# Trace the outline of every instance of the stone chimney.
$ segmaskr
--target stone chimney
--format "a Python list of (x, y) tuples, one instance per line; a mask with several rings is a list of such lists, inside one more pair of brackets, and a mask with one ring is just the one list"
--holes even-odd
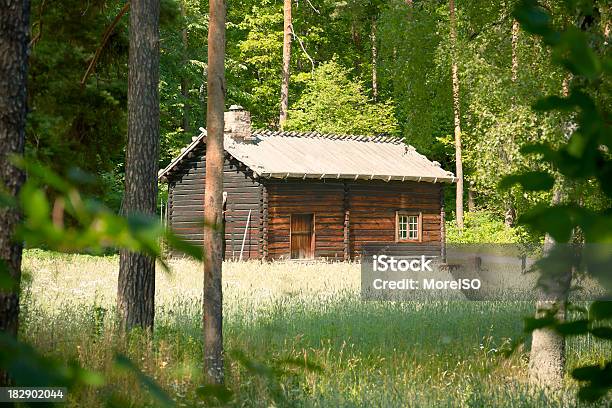
[(252, 143), (255, 139), (251, 134), (251, 124), (250, 113), (241, 106), (237, 105), (232, 105), (229, 109), (229, 111), (224, 113), (224, 123), (225, 121), (224, 133), (232, 138), (236, 143)]

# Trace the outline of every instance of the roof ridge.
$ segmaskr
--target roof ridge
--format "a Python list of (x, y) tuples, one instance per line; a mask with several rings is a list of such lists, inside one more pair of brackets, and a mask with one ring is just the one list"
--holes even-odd
[(302, 138), (318, 138), (334, 140), (345, 140), (366, 141), (370, 141), (378, 143), (403, 144), (403, 140), (401, 137), (397, 137), (386, 134), (365, 135), (361, 134), (329, 133), (321, 133), (317, 131), (285, 131), (268, 129), (264, 128), (265, 129), (255, 129), (251, 132), (255, 135), (264, 136), (295, 137)]

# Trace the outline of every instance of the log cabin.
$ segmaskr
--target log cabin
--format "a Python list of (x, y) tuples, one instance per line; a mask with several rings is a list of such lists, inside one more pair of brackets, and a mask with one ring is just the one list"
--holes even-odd
[[(233, 106), (225, 113), (224, 146), (225, 153), (224, 174), (224, 211), (225, 259), (238, 260), (309, 259), (356, 260), (365, 246), (396, 244), (426, 245), (430, 248), (442, 248), (444, 243), (444, 183), (455, 183), (455, 177), (399, 139), (387, 136), (362, 136), (262, 130), (251, 130), (250, 113), (237, 106)], [(206, 152), (206, 129), (200, 128), (201, 132), (168, 166), (159, 172), (159, 181), (168, 183), (168, 201), (167, 218), (170, 227), (187, 241), (201, 245), (204, 196)]]

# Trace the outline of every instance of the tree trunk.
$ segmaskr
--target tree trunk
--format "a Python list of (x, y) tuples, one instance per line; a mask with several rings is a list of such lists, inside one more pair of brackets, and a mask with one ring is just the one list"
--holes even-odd
[[(131, 0), (130, 21), (129, 56), (128, 91), (128, 137), (126, 155), (125, 194), (123, 203), (124, 215), (138, 214), (153, 216), (156, 210), (158, 157), (159, 153), (159, 96), (158, 92), (159, 76), (159, 0)], [(120, 254), (117, 306), (122, 326), (126, 331), (136, 326), (152, 330), (154, 320), (155, 260), (151, 257), (122, 250)]]
[(468, 211), (471, 212), (475, 211), (475, 202), (473, 184), (472, 182), (469, 182), (468, 191)]
[[(513, 20), (511, 32), (511, 82), (516, 83), (518, 76), (519, 61), (518, 60), (518, 45), (520, 25), (517, 20)], [(510, 227), (514, 225), (516, 217), (516, 212), (511, 192), (509, 190), (507, 193), (506, 207), (505, 211), (504, 222), (507, 227)], [(508, 154), (504, 151), (502, 156), (507, 165), (510, 166)], [(513, 136), (509, 134), (509, 139), (508, 144), (512, 146), (514, 143)], [(513, 95), (512, 99), (514, 104), (515, 97)]]
[(279, 125), (281, 130), (282, 130), (287, 119), (288, 107), (288, 98), (290, 74), (291, 45), (292, 37), (292, 25), (291, 4), (291, 0), (284, 0), (284, 26), (283, 49), (283, 59), (282, 76)]
[(378, 98), (378, 92), (377, 69), (377, 56), (378, 52), (377, 47), (377, 27), (376, 18), (372, 16), (371, 31), (371, 43), (372, 65), (372, 85), (373, 99), (376, 101)]
[[(184, 133), (188, 133), (190, 129), (189, 120), (190, 115), (189, 92), (189, 82), (187, 76), (183, 74), (180, 80), (180, 88), (183, 101), (183, 109), (182, 128)], [(188, 31), (185, 25), (182, 30), (182, 39), (183, 53), (182, 57), (183, 61), (183, 70), (188, 64)], [(185, 0), (180, 1), (180, 11), (183, 22), (183, 24), (186, 24), (185, 17), (186, 17)]]
[[(0, 185), (9, 194), (16, 198), (24, 181), (24, 173), (10, 163), (10, 155), (23, 155), (24, 149), (27, 106), (26, 96), (28, 53), (29, 19), (30, 5), (28, 0), (6, 0), (0, 3)], [(0, 288), (0, 333), (17, 337), (19, 320), (19, 289), (21, 273), (22, 244), (12, 240), (12, 236), (20, 220), (20, 213), (16, 208), (0, 207), (0, 274), (5, 273), (4, 268), (6, 268), (14, 284), (12, 288)], [(0, 370), (0, 386), (8, 386), (10, 381), (6, 372)]]
[[(565, 368), (565, 338), (552, 328), (547, 327), (532, 331), (532, 341), (529, 364), (529, 380), (531, 384), (552, 389), (558, 389), (562, 387)], [(554, 282), (549, 286), (557, 289), (552, 294), (550, 289), (544, 293), (547, 299), (551, 298), (554, 300), (541, 300), (536, 303), (536, 317), (542, 317), (554, 310), (556, 318), (560, 321), (565, 320), (565, 303), (571, 280), (571, 266), (569, 266), (564, 277), (564, 284), (560, 287)], [(558, 205), (561, 200), (561, 186), (556, 186), (553, 192), (552, 205)], [(548, 233), (545, 238), (544, 247), (545, 254), (556, 244), (554, 240)]]
[(208, 94), (207, 115), (206, 168), (204, 210), (204, 218), (206, 225), (203, 232), (204, 254), (203, 324), (204, 330), (204, 370), (205, 382), (211, 384), (222, 384), (224, 380), (223, 358), (222, 311), (222, 255), (223, 237), (221, 232), (223, 200), (223, 174), (224, 152), (223, 148), (225, 80), (224, 73), (225, 41), (225, 5), (223, 0), (211, 0), (209, 13), (208, 56), (208, 71), (207, 80)]
[(456, 221), (458, 228), (462, 229), (464, 225), (463, 216), (463, 191), (464, 189), (461, 144), (460, 97), (459, 79), (458, 75), (457, 56), (457, 39), (456, 26), (455, 5), (454, 0), (450, 0), (449, 4), (450, 14), (450, 29), (452, 76), (454, 119), (455, 150), (456, 162), (456, 175), (457, 179), (456, 194)]
[[(529, 380), (531, 384), (556, 389), (562, 387), (565, 368), (565, 338), (551, 328), (533, 330), (529, 367)], [(556, 318), (560, 321), (565, 320), (565, 311), (566, 295), (571, 283), (572, 271), (570, 267), (565, 273), (565, 286), (555, 293), (544, 293), (548, 297), (555, 296), (555, 301), (539, 301), (536, 305), (536, 317), (541, 317), (552, 310), (556, 310)], [(560, 181), (554, 187), (551, 205), (557, 205), (561, 203), (561, 199), (564, 182)], [(562, 96), (567, 97), (569, 93), (569, 84), (572, 76), (567, 74), (562, 83)], [(568, 140), (574, 126), (570, 119), (563, 124), (563, 133)], [(548, 233), (545, 237), (544, 248), (545, 253), (555, 245), (554, 239)], [(550, 287), (558, 287), (553, 282)]]

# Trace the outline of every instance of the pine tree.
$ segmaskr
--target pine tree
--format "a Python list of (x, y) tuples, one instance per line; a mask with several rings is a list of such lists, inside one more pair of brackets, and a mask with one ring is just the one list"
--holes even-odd
[[(126, 215), (142, 214), (147, 215), (155, 215), (157, 195), (157, 179), (159, 148), (159, 95), (158, 91), (159, 79), (159, 16), (160, 4), (159, 0), (132, 0), (130, 12), (130, 38), (128, 96), (128, 138), (126, 154), (125, 194), (123, 204), (123, 210)], [(123, 327), (128, 330), (136, 326), (152, 330), (154, 321), (155, 267), (155, 259), (141, 254), (121, 250), (118, 286), (117, 307)]]
[(204, 215), (205, 225), (203, 234), (204, 250), (203, 326), (204, 346), (204, 371), (205, 381), (209, 384), (224, 384), (223, 362), (222, 303), (222, 252), (223, 242), (222, 229), (214, 227), (222, 225), (223, 191), (223, 175), (224, 153), (223, 149), (225, 82), (224, 62), (225, 56), (225, 4), (223, 0), (211, 0), (209, 7), (208, 62), (207, 75), (208, 100), (207, 109), (206, 168), (204, 207)]
[[(27, 106), (26, 97), (28, 54), (29, 13), (30, 5), (28, 0), (7, 0), (0, 3), (0, 188), (13, 197), (17, 196), (24, 180), (24, 173), (11, 163), (11, 155), (23, 155), (24, 149)], [(13, 287), (0, 287), (0, 333), (16, 336), (18, 331), (19, 317), (19, 288), (21, 273), (22, 243), (13, 240), (13, 235), (20, 220), (20, 215), (17, 209), (8, 207), (0, 207), (0, 275), (8, 273)], [(0, 387), (9, 385), (8, 374), (0, 370)]]

